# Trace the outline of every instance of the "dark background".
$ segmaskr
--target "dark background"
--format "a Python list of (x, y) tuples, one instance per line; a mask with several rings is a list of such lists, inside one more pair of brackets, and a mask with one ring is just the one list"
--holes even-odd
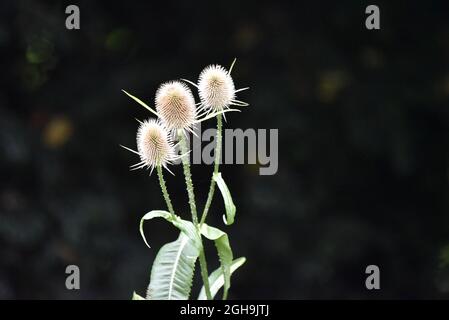
[[(150, 115), (119, 90), (126, 89), (150, 103), (160, 82), (185, 77), (195, 81), (203, 67), (214, 62), (227, 66), (238, 56), (233, 75), (237, 87), (250, 86), (251, 90), (238, 96), (252, 105), (240, 113), (229, 114), (226, 128), (279, 128), (279, 172), (273, 176), (258, 176), (257, 166), (229, 165), (221, 168), (238, 208), (235, 225), (224, 227), (221, 221), (222, 202), (218, 193), (208, 222), (228, 231), (235, 256), (247, 256), (247, 264), (234, 274), (230, 299), (428, 298), (449, 298), (448, 130), (449, 126), (449, 6), (447, 1), (298, 1), (294, 2), (192, 1), (20, 1), (0, 1), (0, 299), (130, 299), (133, 290), (144, 295), (152, 262), (161, 244), (176, 239), (176, 230), (161, 221), (147, 222), (145, 229), (153, 249), (147, 249), (140, 237), (137, 226), (142, 215), (152, 209), (165, 208), (156, 178), (143, 171), (130, 172), (128, 166), (136, 162), (135, 156), (118, 147), (121, 143), (135, 148), (136, 120)], [(167, 180), (177, 210), (186, 219), (188, 210), (180, 166)], [(198, 206), (203, 208), (212, 167), (193, 166)], [(365, 290), (365, 267), (371, 263), (381, 267), (381, 291)], [(65, 30), (65, 6), (77, 3), (81, 11), (81, 31)], [(81, 268), (81, 291), (68, 291), (65, 287), (65, 266), (75, 264)], [(365, 28), (365, 6), (376, 3), (381, 10), (381, 30), (370, 31)], [(207, 248), (211, 270), (217, 266), (213, 247)], [(193, 296), (200, 290), (197, 276)]]

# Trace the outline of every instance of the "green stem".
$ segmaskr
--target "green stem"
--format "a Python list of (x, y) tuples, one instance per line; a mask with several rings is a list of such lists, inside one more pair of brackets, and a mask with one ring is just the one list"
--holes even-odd
[[(192, 220), (197, 229), (198, 233), (200, 232), (198, 221), (196, 205), (195, 200), (194, 189), (191, 175), (189, 159), (185, 156), (183, 156), (182, 159), (183, 167), (189, 200), (190, 207), (192, 216)], [(201, 270), (201, 274), (205, 289), (206, 295), (208, 300), (212, 300), (208, 275), (207, 264), (201, 237), (200, 235), (201, 249), (199, 257), (200, 266)], [(178, 132), (178, 137), (180, 141), (181, 153), (183, 155), (186, 155), (188, 152), (185, 136), (180, 129)]]
[(169, 211), (172, 216), (175, 216), (175, 214), (171, 201), (166, 185), (162, 170), (162, 168), (160, 165), (156, 167), (157, 171), (157, 174), (159, 179), (159, 183), (165, 200)]
[(200, 268), (201, 274), (206, 294), (207, 300), (212, 300), (212, 298), (209, 281), (207, 266), (206, 256), (205, 255), (204, 248), (203, 245), (199, 256)]
[(216, 141), (217, 143), (215, 149), (215, 158), (213, 176), (212, 176), (208, 195), (204, 210), (203, 211), (201, 219), (200, 226), (205, 222), (207, 215), (211, 205), (215, 190), (216, 182), (215, 184), (214, 175), (218, 174), (219, 170), (220, 160), (221, 156), (222, 140), (222, 116), (220, 113), (217, 117), (217, 124)]
[(222, 301), (223, 300), (227, 300), (228, 295), (228, 291), (226, 289), (223, 293)]
[(196, 205), (193, 184), (191, 175), (189, 159), (185, 155), (188, 153), (188, 147), (187, 149), (186, 139), (182, 131), (178, 131), (178, 139), (180, 140), (181, 154), (184, 155), (182, 158), (183, 170), (184, 172), (188, 195), (190, 208), (192, 216), (192, 220), (195, 225), (198, 225), (198, 221)]

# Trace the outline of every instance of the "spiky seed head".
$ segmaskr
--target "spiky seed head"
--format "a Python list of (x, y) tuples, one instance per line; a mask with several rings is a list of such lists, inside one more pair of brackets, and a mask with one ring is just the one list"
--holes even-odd
[(193, 126), (196, 116), (196, 107), (194, 98), (192, 92), (184, 83), (177, 81), (171, 81), (162, 84), (156, 92), (156, 100), (155, 98), (156, 109), (163, 123), (169, 130), (184, 129), (189, 129)]
[(175, 149), (173, 143), (169, 134), (162, 124), (158, 121), (154, 119), (150, 119), (142, 122), (137, 131), (137, 145), (138, 151), (142, 164), (152, 169), (157, 166), (165, 166), (170, 163), (175, 159)]
[(203, 70), (200, 75), (198, 84), (199, 94), (203, 107), (207, 110), (220, 111), (229, 107), (235, 97), (235, 88), (233, 80), (226, 69), (219, 65), (210, 65)]

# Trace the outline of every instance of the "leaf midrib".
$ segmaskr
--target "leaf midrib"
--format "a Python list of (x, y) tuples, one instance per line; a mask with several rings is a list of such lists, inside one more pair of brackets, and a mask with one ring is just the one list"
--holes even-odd
[(181, 254), (181, 253), (183, 249), (189, 240), (186, 236), (182, 237), (182, 241), (178, 252), (176, 257), (174, 265), (170, 279), (169, 290), (168, 296), (168, 300), (171, 300), (172, 290), (173, 287), (176, 270), (180, 260)]

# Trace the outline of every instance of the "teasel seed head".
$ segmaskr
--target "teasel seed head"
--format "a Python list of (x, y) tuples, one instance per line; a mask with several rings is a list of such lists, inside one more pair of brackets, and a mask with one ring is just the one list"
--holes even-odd
[(197, 114), (195, 102), (192, 92), (185, 84), (179, 81), (171, 81), (162, 84), (157, 91), (155, 100), (156, 110), (162, 122), (168, 130), (173, 131), (180, 129), (183, 130), (191, 130), (195, 122)]
[(235, 86), (232, 78), (226, 69), (219, 65), (210, 65), (203, 70), (199, 76), (198, 87), (200, 99), (204, 109), (215, 111), (220, 111), (230, 106), (235, 98)]
[(170, 171), (166, 166), (178, 158), (173, 142), (168, 132), (164, 126), (160, 121), (153, 119), (149, 119), (142, 122), (139, 121), (140, 125), (137, 132), (137, 151), (131, 149), (123, 146), (125, 149), (139, 155), (141, 162), (131, 166), (131, 170), (137, 170), (145, 167), (152, 170), (157, 166), (161, 166)]

